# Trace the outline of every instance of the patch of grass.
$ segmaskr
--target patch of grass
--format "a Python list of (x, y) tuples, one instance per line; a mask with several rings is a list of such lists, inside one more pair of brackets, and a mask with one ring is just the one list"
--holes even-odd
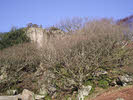
[(104, 80), (100, 80), (98, 84), (98, 86), (105, 89), (109, 87), (109, 85), (108, 81)]

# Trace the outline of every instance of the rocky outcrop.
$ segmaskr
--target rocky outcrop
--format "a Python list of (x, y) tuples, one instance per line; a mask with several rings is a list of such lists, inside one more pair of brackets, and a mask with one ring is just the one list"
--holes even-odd
[(28, 27), (26, 34), (27, 32), (27, 36), (31, 39), (31, 41), (38, 44), (36, 45), (40, 48), (47, 43), (50, 37), (53, 36), (51, 37), (56, 37), (60, 35), (60, 36), (64, 35), (64, 32), (59, 29), (54, 30), (56, 29), (53, 30), (53, 28), (49, 29), (45, 29), (38, 27), (30, 27), (29, 29)]
[(128, 84), (129, 83), (133, 82), (133, 77), (126, 74), (125, 75), (118, 77), (117, 81), (116, 81), (118, 85), (120, 85), (124, 86)]
[(0, 100), (40, 100), (44, 99), (45, 96), (43, 95), (37, 95), (30, 91), (26, 89), (24, 89), (22, 93), (23, 94), (9, 96), (0, 96)]
[(35, 43), (37, 43), (38, 48), (39, 47), (43, 47), (42, 46), (44, 42), (44, 39), (46, 43), (47, 41), (47, 35), (45, 34), (46, 32), (44, 29), (40, 28), (30, 27), (32, 28), (28, 28), (27, 33), (28, 37), (30, 37), (31, 41)]

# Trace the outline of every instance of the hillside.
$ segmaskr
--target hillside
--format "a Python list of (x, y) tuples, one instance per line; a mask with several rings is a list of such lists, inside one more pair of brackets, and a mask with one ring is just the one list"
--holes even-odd
[(88, 95), (95, 93), (97, 89), (107, 89), (113, 87), (120, 87), (129, 85), (133, 85), (133, 67), (132, 69), (133, 61), (132, 63), (133, 55), (133, 44), (131, 39), (127, 37), (124, 33), (129, 33), (130, 29), (126, 26), (119, 24), (112, 20), (108, 19), (101, 19), (99, 20), (87, 21), (86, 23), (76, 24), (74, 23), (64, 24), (65, 27), (52, 27), (45, 29), (35, 24), (27, 24), (30, 26), (23, 28), (11, 30), (11, 31), (1, 36), (0, 43), (0, 95), (14, 95), (18, 98), (26, 100), (33, 100), (33, 98), (40, 100), (83, 100), (88, 99)]

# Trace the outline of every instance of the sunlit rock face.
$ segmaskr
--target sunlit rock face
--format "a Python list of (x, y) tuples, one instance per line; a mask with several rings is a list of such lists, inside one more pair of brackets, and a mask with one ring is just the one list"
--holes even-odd
[(30, 28), (27, 30), (27, 34), (30, 38), (32, 42), (37, 43), (37, 45), (39, 48), (42, 47), (44, 42), (47, 42), (47, 35), (45, 30), (41, 28), (30, 27), (32, 28)]
[(27, 34), (29, 38), (30, 36), (31, 42), (36, 43), (38, 48), (40, 48), (44, 46), (45, 46), (45, 43), (46, 45), (49, 40), (51, 38), (49, 37), (58, 38), (58, 36), (63, 36), (64, 34), (64, 32), (59, 29), (54, 30), (50, 29), (46, 29), (48, 30), (38, 27), (31, 27), (27, 29)]

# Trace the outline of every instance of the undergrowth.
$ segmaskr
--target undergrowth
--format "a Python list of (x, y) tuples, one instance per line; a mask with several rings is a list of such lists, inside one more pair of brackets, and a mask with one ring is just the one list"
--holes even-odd
[[(55, 86), (59, 93), (71, 94), (73, 93), (82, 87), (82, 85), (89, 85), (93, 84), (95, 89), (95, 86), (104, 87), (102, 88), (107, 88), (112, 80), (119, 75), (118, 73), (112, 74), (112, 69), (120, 69), (125, 66), (126, 66), (132, 62), (132, 48), (128, 48), (125, 44), (131, 42), (125, 38), (122, 31), (128, 31), (123, 26), (117, 25), (112, 21), (103, 19), (105, 20), (97, 20), (86, 23), (84, 27), (71, 33), (65, 35), (60, 39), (57, 37), (50, 37), (49, 42), (44, 44), (42, 48), (38, 49), (36, 47), (33, 43), (25, 43), (8, 48), (4, 49), (0, 51), (0, 70), (5, 67), (4, 71), (8, 74), (5, 81), (0, 81), (1, 92), (5, 91), (13, 86), (17, 87), (25, 88), (29, 88), (30, 90), (37, 91), (38, 87), (38, 80), (41, 84), (45, 84), (48, 86)], [(35, 74), (39, 67), (41, 63), (42, 68), (41, 71), (43, 72), (48, 71), (55, 75), (53, 76), (49, 76), (46, 80), (44, 75), (41, 81)], [(104, 79), (99, 81), (99, 77), (95, 76), (94, 77), (94, 73), (101, 69), (108, 72), (108, 76), (104, 77), (100, 76)], [(27, 76), (31, 79), (26, 79)]]

